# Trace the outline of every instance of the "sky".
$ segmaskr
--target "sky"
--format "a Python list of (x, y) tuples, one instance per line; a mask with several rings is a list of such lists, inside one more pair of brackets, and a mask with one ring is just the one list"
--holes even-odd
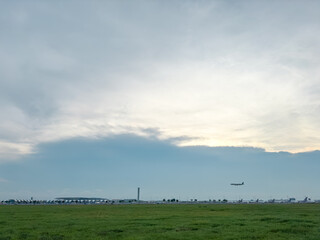
[[(37, 197), (52, 198), (64, 195), (77, 195), (115, 198), (135, 197), (138, 185), (147, 200), (166, 197), (194, 198), (260, 198), (296, 196), (302, 198), (307, 195), (320, 198), (316, 183), (320, 181), (315, 172), (319, 167), (320, 131), (320, 2), (315, 0), (243, 1), (71, 1), (17, 1), (0, 1), (0, 199)], [(228, 185), (234, 181), (246, 181), (246, 187), (234, 189)]]

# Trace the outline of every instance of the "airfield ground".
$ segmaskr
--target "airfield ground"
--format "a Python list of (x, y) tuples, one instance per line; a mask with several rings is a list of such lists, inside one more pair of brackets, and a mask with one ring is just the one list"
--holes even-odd
[(297, 239), (320, 240), (320, 204), (235, 204), (221, 205), (217, 204), (207, 205), (198, 204), (192, 205), (137, 205), (82, 205), (28, 206), (4, 205), (0, 206), (0, 240), (28, 239), (37, 240), (56, 240), (73, 239), (77, 240), (84, 239), (88, 240), (101, 239), (227, 239), (233, 240), (268, 239), (272, 240), (283, 239)]

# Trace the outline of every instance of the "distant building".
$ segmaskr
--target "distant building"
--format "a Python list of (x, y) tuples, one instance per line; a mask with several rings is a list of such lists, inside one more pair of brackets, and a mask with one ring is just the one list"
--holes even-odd
[(98, 202), (108, 202), (111, 200), (104, 198), (93, 198), (77, 197), (60, 197), (55, 199), (59, 201), (70, 202), (81, 203)]

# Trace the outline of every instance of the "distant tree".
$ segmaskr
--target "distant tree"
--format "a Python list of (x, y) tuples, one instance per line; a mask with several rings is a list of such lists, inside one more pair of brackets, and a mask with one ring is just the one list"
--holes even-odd
[(163, 201), (164, 202), (167, 200), (164, 198)]

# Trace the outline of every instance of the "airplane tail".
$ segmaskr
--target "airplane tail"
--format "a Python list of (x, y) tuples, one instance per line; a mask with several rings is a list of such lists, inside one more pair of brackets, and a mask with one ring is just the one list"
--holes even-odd
[(307, 202), (311, 200), (311, 199), (307, 197), (304, 197), (306, 198), (302, 201)]

